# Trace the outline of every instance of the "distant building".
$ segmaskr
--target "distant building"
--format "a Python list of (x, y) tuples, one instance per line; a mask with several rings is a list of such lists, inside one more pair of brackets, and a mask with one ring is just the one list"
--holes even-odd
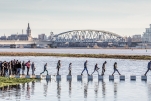
[(131, 46), (132, 38), (129, 36), (127, 39), (127, 45), (130, 47)]
[(141, 35), (133, 35), (132, 38), (132, 42), (141, 42), (142, 40)]
[(39, 36), (38, 34), (38, 39), (41, 40), (47, 40), (47, 36), (44, 34), (40, 34)]
[(29, 24), (28, 22), (28, 26), (26, 32), (28, 33), (24, 34), (23, 35), (23, 31), (22, 29), (22, 34), (18, 34), (17, 32), (17, 34), (13, 34), (9, 36), (8, 36), (7, 40), (26, 40), (31, 41), (32, 40), (31, 31)]
[(146, 32), (143, 33), (142, 40), (144, 42), (151, 42), (151, 25), (150, 23), (150, 28), (146, 28)]
[(7, 40), (7, 37), (4, 35), (5, 36), (1, 36), (0, 39), (1, 40)]

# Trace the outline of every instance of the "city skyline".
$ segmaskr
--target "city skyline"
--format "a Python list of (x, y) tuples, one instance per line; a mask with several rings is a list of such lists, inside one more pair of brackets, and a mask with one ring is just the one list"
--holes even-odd
[(27, 23), (30, 23), (30, 25), (32, 32), (32, 36), (37, 38), (38, 34), (44, 33), (47, 35), (49, 35), (51, 31), (55, 34), (59, 34), (59, 33), (71, 30), (88, 29), (100, 30), (104, 30), (112, 32), (118, 34), (122, 36), (131, 36), (135, 34), (140, 34), (142, 35), (144, 31), (145, 33), (145, 28), (148, 28), (151, 21), (150, 16), (151, 18), (151, 14), (148, 13), (151, 8), (150, 5), (151, 1), (147, 0), (143, 1), (139, 0), (135, 0), (131, 1), (131, 0), (122, 1), (118, 0), (113, 1), (105, 0), (107, 1), (99, 0), (93, 0), (95, 1), (88, 0), (72, 1), (68, 0), (64, 1), (58, 0), (59, 1), (51, 0), (52, 1), (46, 0), (28, 0), (24, 1), (22, 0), (18, 1), (16, 0), (12, 1), (6, 0), (0, 0), (1, 1), (0, 6), (1, 17), (0, 22), (0, 36), (4, 35), (8, 36), (12, 34), (21, 33), (23, 28), (25, 34), (26, 32)]

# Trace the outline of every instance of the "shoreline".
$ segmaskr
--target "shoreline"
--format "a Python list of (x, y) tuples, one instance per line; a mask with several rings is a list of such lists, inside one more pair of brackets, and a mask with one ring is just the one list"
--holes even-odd
[(151, 56), (147, 55), (114, 55), (100, 54), (71, 54), (57, 53), (42, 53), (28, 52), (2, 52), (1, 51), (0, 56), (50, 56), (65, 57), (79, 57), (94, 58), (106, 58), (121, 59), (129, 59), (144, 60), (151, 60)]

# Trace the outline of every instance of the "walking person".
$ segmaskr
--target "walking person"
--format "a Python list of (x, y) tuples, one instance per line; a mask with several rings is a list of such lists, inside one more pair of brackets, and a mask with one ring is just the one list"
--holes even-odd
[(24, 75), (25, 68), (25, 64), (23, 60), (22, 65), (22, 75)]
[(115, 62), (114, 65), (114, 71), (112, 75), (115, 75), (113, 74), (117, 71), (119, 75), (121, 75), (117, 69), (117, 62)]
[(98, 70), (101, 68), (98, 68), (98, 64), (96, 62), (93, 73), (91, 75), (96, 71), (98, 72), (98, 76), (99, 74)]
[(47, 62), (44, 66), (44, 70), (41, 74), (40, 72), (40, 75), (46, 71), (48, 76), (47, 64)]
[(30, 62), (29, 60), (26, 64), (27, 68), (27, 75), (29, 75), (30, 63)]
[(82, 75), (84, 74), (82, 73), (86, 70), (87, 71), (87, 75), (89, 75), (87, 68), (87, 59), (84, 64), (84, 68), (81, 74)]
[(146, 73), (147, 74), (150, 69), (151, 71), (151, 61), (149, 62), (148, 63), (147, 70), (145, 74), (144, 74), (146, 77)]
[(69, 68), (69, 74), (67, 75), (71, 75), (72, 63), (70, 63), (69, 66), (68, 70)]
[(35, 65), (33, 61), (31, 67), (32, 71), (32, 75), (36, 75), (34, 73), (35, 69)]
[(59, 75), (59, 70), (61, 67), (61, 62), (62, 61), (58, 60), (57, 67), (57, 75)]
[(104, 75), (105, 71), (105, 64), (108, 62), (105, 61), (102, 66), (102, 77)]

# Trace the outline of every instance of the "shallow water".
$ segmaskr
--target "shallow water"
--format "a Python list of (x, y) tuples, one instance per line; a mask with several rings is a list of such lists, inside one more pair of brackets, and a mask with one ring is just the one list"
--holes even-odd
[(117, 80), (118, 81), (110, 81), (106, 80), (102, 81), (96, 81), (98, 80), (90, 81), (88, 82), (87, 80), (79, 81), (74, 80), (70, 81), (63, 80), (59, 81), (56, 81), (52, 79), (51, 81), (42, 80), (40, 81), (32, 82), (18, 85), (14, 86), (4, 87), (0, 89), (0, 100), (4, 101), (8, 100), (17, 101), (23, 101), (27, 100), (36, 101), (51, 101), (49, 100), (56, 101), (78, 101), (76, 100), (83, 101), (102, 101), (100, 100), (107, 101), (150, 101), (151, 99), (151, 82), (137, 81), (132, 81), (134, 82), (128, 81), (123, 81), (121, 82)]
[[(150, 101), (151, 99), (151, 71), (148, 72), (148, 80), (147, 82), (143, 81), (141, 81), (140, 77), (146, 72), (147, 66), (148, 61), (144, 60), (136, 60), (114, 59), (109, 59), (87, 58), (80, 58), (58, 57), (42, 57), (44, 56), (38, 57), (31, 56), (27, 57), (12, 57), (6, 56), (8, 57), (0, 57), (0, 60), (5, 60), (9, 61), (13, 59), (17, 59), (21, 61), (26, 61), (30, 60), (31, 62), (35, 62), (36, 69), (35, 74), (39, 74), (43, 71), (43, 67), (45, 63), (48, 63), (48, 70), (50, 75), (56, 75), (56, 64), (59, 59), (61, 60), (61, 64), (62, 64), (60, 71), (61, 77), (62, 75), (62, 80), (59, 82), (55, 80), (55, 76), (52, 76), (52, 77), (51, 81), (42, 80), (40, 81), (27, 83), (25, 84), (21, 84), (17, 86), (9, 87), (4, 87), (0, 89), (0, 101), (10, 100), (15, 101), (22, 101), (26, 100), (35, 101), (44, 101), (42, 100), (51, 101), (49, 100), (56, 101), (78, 101), (76, 100), (83, 101), (102, 101), (100, 100), (107, 101), (143, 101)], [(104, 81), (98, 81), (97, 77), (97, 73), (94, 73), (94, 80), (92, 81), (88, 81), (87, 79), (86, 72), (83, 73), (84, 77), (83, 81), (77, 81), (77, 75), (81, 74), (85, 60), (88, 60), (88, 69), (90, 74), (93, 72), (94, 66), (97, 62), (100, 69), (104, 61), (107, 61), (106, 68), (105, 76), (104, 77)], [(114, 62), (117, 62), (118, 69), (120, 73), (126, 76), (126, 80), (124, 81), (119, 81), (119, 77), (117, 73), (115, 73), (115, 79), (114, 81), (110, 81), (108, 80), (108, 76), (112, 74), (113, 70), (113, 66)], [(66, 76), (68, 73), (68, 66), (71, 61), (72, 63), (72, 73), (73, 77), (72, 81), (68, 81), (66, 80)], [(136, 75), (138, 80), (134, 81), (130, 81), (130, 75)], [(100, 75), (101, 73), (101, 68), (99, 71)], [(31, 71), (30, 69), (30, 73), (31, 75)], [(46, 75), (46, 73), (43, 74)]]

